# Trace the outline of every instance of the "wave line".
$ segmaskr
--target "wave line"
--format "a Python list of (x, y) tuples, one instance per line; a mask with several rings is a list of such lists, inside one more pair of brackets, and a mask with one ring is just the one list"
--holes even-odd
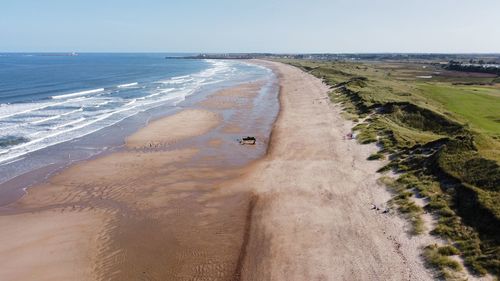
[(124, 88), (138, 85), (138, 82), (135, 82), (126, 84), (119, 85), (116, 87), (120, 88)]
[(58, 95), (50, 97), (53, 99), (62, 99), (70, 97), (80, 96), (90, 94), (102, 92), (104, 91), (104, 88), (100, 88), (98, 89), (88, 90), (74, 93), (68, 94)]

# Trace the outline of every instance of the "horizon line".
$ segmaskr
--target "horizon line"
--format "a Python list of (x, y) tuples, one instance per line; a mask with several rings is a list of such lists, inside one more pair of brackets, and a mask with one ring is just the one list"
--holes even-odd
[(357, 55), (386, 54), (427, 55), (438, 55), (442, 54), (461, 55), (500, 55), (500, 51), (494, 52), (393, 52), (389, 51), (375, 52), (208, 52), (186, 51), (0, 51), (1, 54), (16, 54), (35, 53), (42, 54), (67, 53), (90, 54), (250, 54), (273, 55), (321, 55), (325, 54), (348, 55)]

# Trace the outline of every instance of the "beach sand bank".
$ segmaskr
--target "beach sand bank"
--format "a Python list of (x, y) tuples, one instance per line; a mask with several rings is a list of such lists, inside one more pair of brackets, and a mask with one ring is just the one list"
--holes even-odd
[[(168, 117), (155, 120), (126, 139), (124, 150), (73, 165), (40, 185), (29, 189), (27, 195), (7, 207), (0, 215), (0, 280), (191, 280), (196, 277), (209, 277), (230, 280), (236, 275), (249, 209), (252, 205), (253, 196), (251, 192), (219, 192), (220, 183), (237, 177), (242, 174), (246, 164), (263, 155), (276, 112), (269, 112), (264, 121), (254, 111), (262, 108), (254, 102), (257, 97), (266, 96), (271, 104), (278, 94), (260, 92), (265, 82), (257, 81), (218, 91), (196, 105)], [(253, 147), (240, 145), (235, 139), (242, 134), (258, 135), (259, 144)], [(251, 131), (241, 130), (252, 127)]]
[[(408, 235), (408, 224), (394, 212), (387, 214), (381, 213), (391, 196), (384, 186), (378, 184), (378, 169), (384, 164), (378, 161), (366, 161), (367, 157), (378, 149), (372, 145), (360, 145), (354, 140), (349, 140), (345, 138), (355, 124), (342, 118), (340, 106), (330, 103), (328, 96), (329, 88), (318, 79), (294, 67), (277, 63), (263, 63), (278, 73), (280, 81), (280, 113), (273, 129), (272, 139), (268, 155), (261, 161), (255, 164), (252, 171), (239, 179), (237, 184), (225, 187), (229, 189), (237, 187), (252, 188), (257, 196), (243, 269), (242, 280), (434, 280), (425, 268), (420, 255), (420, 247), (426, 243), (422, 238)], [(379, 206), (381, 211), (372, 210), (372, 204)]]
[[(124, 150), (77, 164), (50, 178), (48, 182), (29, 190), (28, 194), (0, 214), (0, 265), (0, 280), (430, 280), (430, 275), (424, 268), (418, 251), (421, 241), (408, 235), (405, 222), (395, 215), (384, 215), (371, 209), (371, 204), (383, 205), (390, 196), (384, 187), (378, 185), (376, 171), (382, 164), (365, 160), (376, 149), (372, 146), (362, 146), (343, 138), (354, 125), (341, 117), (340, 108), (328, 102), (326, 86), (319, 80), (293, 67), (277, 63), (254, 61), (273, 69), (279, 79), (281, 109), (269, 139), (270, 128), (274, 115), (266, 106), (276, 102), (273, 97), (263, 98), (260, 92), (263, 83), (257, 82), (244, 84), (217, 92), (194, 107), (155, 121), (128, 138)], [(235, 139), (243, 135), (257, 136), (257, 146), (241, 146)]]

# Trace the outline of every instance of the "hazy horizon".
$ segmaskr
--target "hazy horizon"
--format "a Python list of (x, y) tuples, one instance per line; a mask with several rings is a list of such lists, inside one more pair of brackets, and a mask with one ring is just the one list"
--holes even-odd
[(80, 54), (142, 54), (183, 55), (213, 54), (261, 54), (284, 55), (319, 55), (323, 54), (344, 55), (381, 55), (385, 54), (418, 55), (485, 55), (500, 55), (500, 52), (484, 52), (456, 53), (450, 52), (446, 53), (442, 52), (437, 53), (427, 52), (419, 52), (421, 53), (413, 52), (343, 52), (345, 53), (327, 52), (320, 53), (306, 52), (299, 53), (291, 52), (287, 53), (275, 52), (277, 53), (271, 52), (200, 52), (163, 52), (159, 51), (155, 52), (143, 51), (99, 51), (75, 52), (71, 50), (62, 50), (60, 51), (0, 51), (0, 54), (69, 54), (73, 53)]
[(281, 1), (236, 1), (222, 0), (208, 3), (203, 1), (186, 1), (182, 3), (154, 0), (138, 3), (130, 0), (113, 0), (102, 3), (94, 0), (69, 2), (60, 0), (45, 1), (22, 0), (4, 3), (0, 12), (0, 52), (70, 52), (113, 53), (117, 52), (172, 53), (379, 53), (419, 53), (496, 54), (500, 52), (500, 18), (496, 15), (500, 8), (500, 1), (492, 0), (468, 1), (464, 0), (412, 1), (383, 0), (377, 2), (365, 0), (349, 1), (345, 0)]

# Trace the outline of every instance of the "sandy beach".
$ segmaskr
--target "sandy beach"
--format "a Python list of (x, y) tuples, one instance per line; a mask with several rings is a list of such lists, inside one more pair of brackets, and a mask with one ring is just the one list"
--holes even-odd
[[(29, 189), (27, 194), (0, 214), (0, 280), (315, 280), (432, 280), (420, 257), (421, 238), (409, 236), (407, 223), (393, 212), (386, 214), (372, 210), (371, 204), (384, 207), (391, 194), (379, 183), (376, 171), (384, 163), (365, 160), (376, 148), (343, 138), (355, 124), (342, 118), (340, 107), (329, 102), (327, 95), (329, 89), (318, 79), (291, 66), (273, 62), (252, 61), (272, 69), (278, 77), (280, 112), (270, 132), (274, 117), (267, 107), (277, 102), (274, 96), (264, 97), (259, 93), (263, 85), (260, 81), (238, 85), (213, 94), (193, 107), (154, 121), (126, 139), (124, 150), (73, 165), (40, 185)], [(242, 146), (235, 140), (243, 135), (257, 136), (257, 146)]]
[(420, 258), (420, 247), (426, 244), (425, 238), (409, 236), (407, 223), (393, 212), (386, 214), (372, 209), (372, 204), (377, 204), (383, 211), (390, 196), (385, 187), (378, 184), (376, 170), (382, 166), (382, 162), (365, 160), (377, 147), (369, 145), (360, 145), (354, 140), (344, 138), (355, 124), (341, 117), (341, 108), (329, 102), (327, 95), (329, 89), (318, 79), (291, 66), (274, 63), (265, 63), (280, 75), (281, 92), (280, 97), (281, 111), (273, 130), (273, 136), (269, 152), (266, 158), (254, 166), (254, 170), (239, 181), (238, 186), (253, 186), (258, 197), (254, 210), (243, 272), (244, 280), (433, 280)]

